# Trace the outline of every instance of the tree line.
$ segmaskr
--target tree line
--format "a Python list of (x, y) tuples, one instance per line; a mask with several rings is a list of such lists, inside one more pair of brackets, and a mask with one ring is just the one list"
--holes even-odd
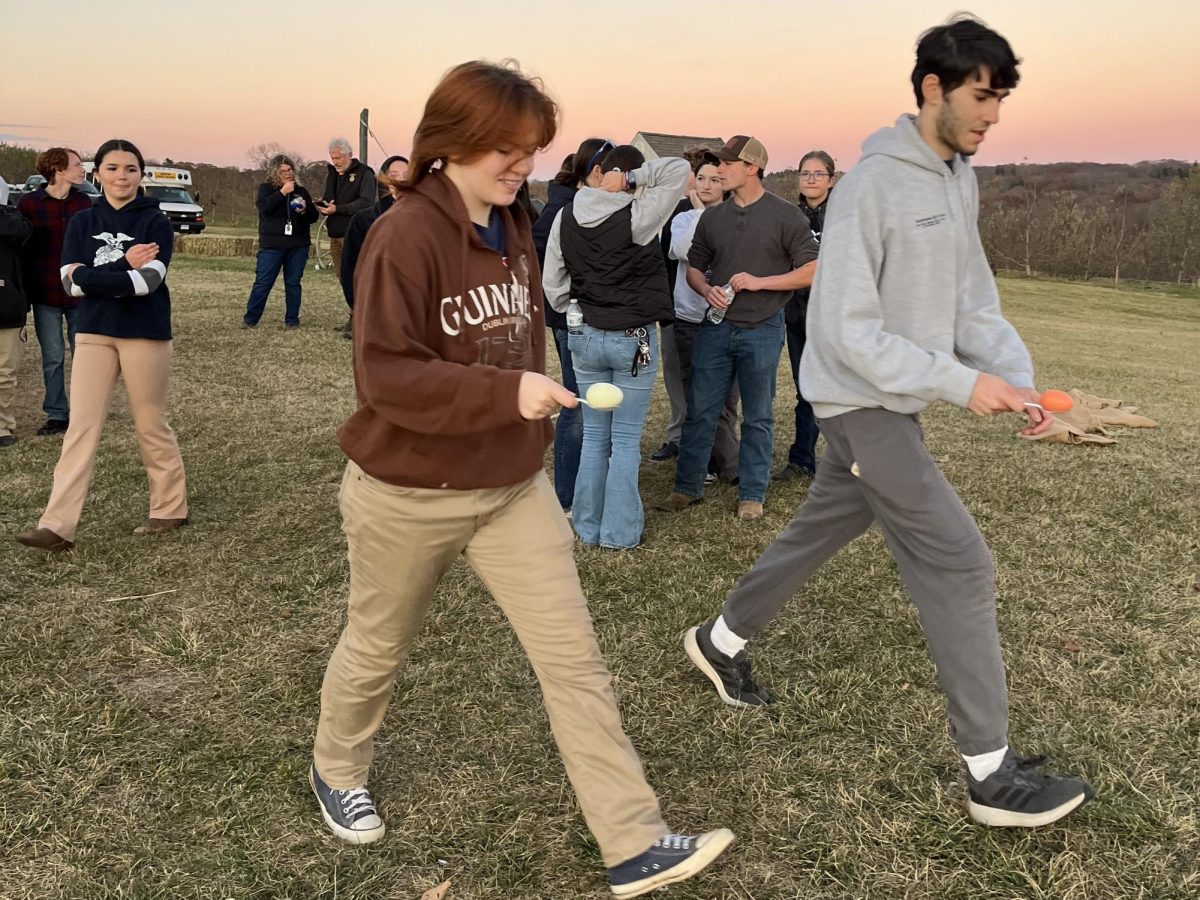
[[(1142, 280), (1200, 285), (1200, 164), (1169, 160), (1134, 164), (1057, 163), (976, 166), (980, 187), (980, 234), (991, 262), (998, 269), (1076, 279)], [(163, 159), (160, 163), (189, 169), (209, 224), (253, 226), (257, 220), (253, 199), (270, 157), (282, 151), (297, 163), (301, 182), (315, 193), (323, 190), (326, 168), (324, 160), (310, 161), (271, 142), (247, 149), (248, 168)], [(0, 175), (15, 185), (34, 172), (35, 149), (0, 143)], [(793, 203), (799, 198), (797, 170), (782, 170), (767, 175), (764, 186)], [(533, 197), (546, 198), (546, 182), (531, 182)]]

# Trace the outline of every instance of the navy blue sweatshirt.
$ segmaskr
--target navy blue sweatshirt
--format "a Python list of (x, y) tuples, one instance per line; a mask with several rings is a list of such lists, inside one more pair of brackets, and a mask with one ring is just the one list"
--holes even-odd
[[(554, 220), (563, 207), (574, 200), (577, 188), (551, 181), (548, 190), (548, 201), (533, 226), (532, 231), (539, 267), (543, 267), (549, 237)], [(547, 303), (545, 309), (546, 326), (550, 328), (567, 329), (565, 314), (556, 311)]]
[[(77, 213), (69, 222), (63, 248), (64, 288), (73, 295), (82, 297), (76, 319), (76, 332), (123, 338), (171, 340), (170, 298), (165, 276), (172, 256), (173, 233), (169, 220), (159, 209), (158, 200), (139, 196), (125, 206), (115, 210), (104, 197), (91, 208)], [(134, 244), (158, 243), (158, 257), (140, 269), (134, 271), (125, 259), (125, 254)], [(64, 268), (75, 263), (82, 264), (68, 281)]]
[[(297, 184), (291, 195), (284, 195), (278, 187), (266, 182), (259, 186), (256, 199), (258, 213), (259, 247), (265, 249), (291, 249), (311, 246), (310, 226), (317, 221), (319, 214), (307, 189)], [(291, 209), (292, 198), (301, 198), (304, 203), (304, 210)], [(292, 226), (290, 235), (286, 234), (286, 226), (290, 222)]]

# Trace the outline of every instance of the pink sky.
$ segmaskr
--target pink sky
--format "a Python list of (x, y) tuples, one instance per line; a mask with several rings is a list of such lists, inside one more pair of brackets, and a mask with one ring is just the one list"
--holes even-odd
[[(502, 22), (513, 10), (477, 0), (413, 7), (370, 0), (337, 6), (301, 0), (284, 6), (217, 0), (173, 3), (152, 14), (109, 15), (77, 0), (60, 1), (55, 7), (79, 18), (68, 53), (46, 53), (43, 11), (30, 5), (5, 19), (5, 76), (0, 86), (0, 140), (39, 147), (65, 143), (86, 152), (113, 135), (131, 138), (149, 156), (247, 166), (246, 148), (273, 140), (310, 159), (323, 157), (328, 139), (341, 134), (357, 144), (357, 110), (370, 107), (372, 127), (388, 152), (406, 153), (425, 98), (443, 71), (463, 59), (516, 57), (526, 71), (541, 76), (563, 110), (560, 134), (537, 167), (543, 178), (586, 136), (626, 141), (638, 130), (699, 134), (751, 133), (762, 139), (771, 155), (770, 169), (792, 167), (807, 149), (827, 148), (844, 168), (854, 163), (863, 137), (915, 107), (908, 81), (916, 36), (954, 10), (927, 1), (899, 4), (858, 0), (806, 6), (768, 2), (753, 13), (723, 3), (615, 0), (591, 15), (541, 0), (523, 3), (513, 22)], [(1021, 83), (977, 158), (978, 163), (1075, 161), (1126, 162), (1163, 158), (1200, 159), (1200, 3), (1164, 0), (1141, 12), (1127, 4), (1016, 1), (975, 3), (971, 9), (1008, 37), (1023, 60)], [(373, 141), (368, 156), (376, 164), (384, 155)]]

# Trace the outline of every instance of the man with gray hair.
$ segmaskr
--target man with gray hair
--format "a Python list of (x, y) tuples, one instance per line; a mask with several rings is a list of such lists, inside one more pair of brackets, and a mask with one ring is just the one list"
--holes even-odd
[[(326, 227), (330, 240), (330, 250), (336, 275), (340, 282), (341, 272), (341, 255), (343, 240), (352, 218), (359, 211), (370, 208), (378, 198), (375, 175), (370, 167), (353, 157), (351, 145), (344, 137), (330, 140), (328, 150), (330, 159), (325, 186), (321, 200), (315, 201), (318, 210), (327, 217)], [(349, 333), (352, 320), (348, 318), (347, 323), (338, 329), (344, 333)]]

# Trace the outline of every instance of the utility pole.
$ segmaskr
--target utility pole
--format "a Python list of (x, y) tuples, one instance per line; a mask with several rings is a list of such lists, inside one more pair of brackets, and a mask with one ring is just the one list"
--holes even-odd
[(368, 155), (369, 109), (363, 108), (360, 113), (359, 130), (359, 159), (364, 165), (368, 164)]

